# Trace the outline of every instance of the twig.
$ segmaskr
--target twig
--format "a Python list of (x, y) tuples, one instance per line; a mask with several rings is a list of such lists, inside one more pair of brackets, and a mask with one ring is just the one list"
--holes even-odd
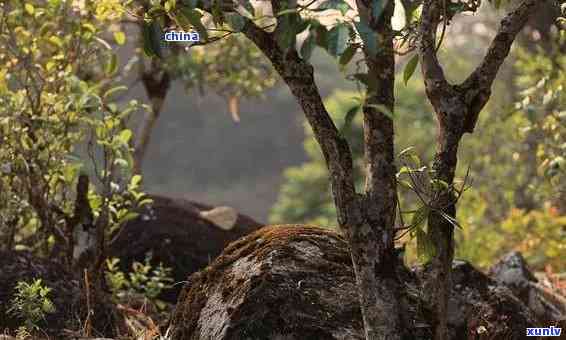
[(86, 295), (87, 311), (87, 316), (83, 330), (83, 332), (85, 336), (90, 337), (92, 332), (91, 317), (92, 308), (91, 310), (90, 289), (90, 287), (88, 277), (88, 271), (85, 267), (84, 272), (85, 291)]

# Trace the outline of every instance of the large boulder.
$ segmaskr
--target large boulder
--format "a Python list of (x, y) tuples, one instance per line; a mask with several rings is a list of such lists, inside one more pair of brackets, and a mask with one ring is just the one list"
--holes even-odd
[[(184, 282), (189, 275), (205, 267), (220, 254), (223, 249), (231, 242), (258, 229), (262, 225), (249, 217), (239, 214), (229, 207), (214, 207), (182, 199), (169, 198), (152, 194), (153, 203), (140, 211), (140, 215), (123, 226), (115, 241), (111, 244), (109, 255), (120, 259), (122, 270), (129, 271), (134, 261), (143, 262), (148, 252), (152, 252), (154, 264), (161, 262), (166, 266), (173, 269), (173, 277), (176, 282)], [(175, 302), (182, 287), (182, 283), (166, 291), (162, 294), (161, 298), (170, 302)]]
[[(340, 235), (328, 230), (306, 226), (288, 225), (265, 227), (233, 243), (208, 267), (190, 277), (180, 297), (171, 322), (173, 339), (225, 340), (256, 339), (329, 339), (363, 339), (362, 321), (352, 267), (347, 244)], [(525, 336), (525, 328), (536, 323), (535, 316), (511, 292), (468, 264), (456, 262), (454, 269), (454, 287), (450, 302), (451, 313), (450, 332), (452, 339), (480, 338), (501, 339), (517, 339)], [(427, 268), (420, 268), (412, 272), (401, 270), (402, 284), (405, 288), (402, 318), (405, 325), (403, 337), (411, 339), (431, 338), (433, 323), (420, 278), (426, 273)]]
[(209, 267), (191, 276), (179, 300), (173, 319), (173, 339), (337, 339), (363, 339), (361, 318), (347, 245), (340, 236), (329, 231), (312, 228), (295, 226), (291, 227), (268, 227), (239, 240), (228, 247)]

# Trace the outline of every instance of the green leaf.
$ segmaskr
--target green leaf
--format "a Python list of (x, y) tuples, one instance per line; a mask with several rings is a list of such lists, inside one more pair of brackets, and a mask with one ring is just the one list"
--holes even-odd
[(300, 15), (294, 10), (289, 13), (284, 14), (278, 17), (278, 22), (277, 26), (275, 30), (275, 37), (279, 47), (284, 50), (287, 50), (295, 47), (296, 43), (296, 35), (307, 27), (309, 23), (301, 20)]
[(418, 228), (420, 229), (427, 220), (429, 214), (429, 210), (427, 206), (423, 205), (424, 206), (419, 207), (416, 211), (412, 216), (411, 227), (414, 228)]
[(164, 4), (164, 8), (166, 12), (170, 12), (175, 6), (175, 1), (167, 0), (166, 0)]
[(207, 30), (201, 21), (202, 15), (198, 10), (185, 7), (182, 7), (178, 13), (178, 17), (182, 22), (178, 23), (186, 30), (190, 29), (187, 24), (189, 24), (195, 28), (204, 41), (208, 40), (208, 34)]
[(295, 28), (295, 33), (298, 34), (299, 34), (309, 27), (312, 23), (312, 20), (304, 20), (299, 16), (301, 15), (297, 15), (294, 20), (296, 21)]
[(253, 17), (255, 13), (254, 7), (253, 6), (249, 0), (243, 0), (245, 1), (240, 1), (240, 3), (249, 14)]
[(121, 142), (122, 144), (127, 145), (129, 142), (132, 136), (133, 135), (131, 130), (127, 129), (123, 129), (117, 136), (117, 140)]
[(153, 199), (149, 198), (145, 198), (141, 200), (136, 204), (141, 207), (153, 203)]
[(143, 30), (143, 46), (145, 54), (149, 57), (162, 57), (161, 42), (161, 38), (162, 34), (160, 24), (156, 21), (152, 21), (150, 22), (144, 21)]
[(114, 32), (114, 38), (118, 45), (124, 45), (126, 41), (126, 37), (125, 33), (121, 31), (116, 31), (118, 32)]
[(112, 55), (111, 53), (110, 59), (106, 65), (105, 70), (106, 75), (111, 76), (115, 74), (117, 72), (118, 68), (118, 59), (117, 55), (113, 53)]
[(419, 59), (418, 55), (414, 55), (409, 61), (406, 65), (404, 71), (403, 78), (406, 86), (408, 82), (414, 73), (416, 69), (419, 62)]
[(142, 178), (141, 175), (133, 175), (130, 181), (130, 187), (133, 188), (137, 188), (141, 182)]
[(339, 56), (343, 54), (346, 49), (349, 38), (349, 33), (348, 26), (344, 24), (338, 24), (329, 31), (327, 35), (327, 45), (326, 43), (328, 53), (333, 56)]
[(139, 215), (139, 213), (131, 211), (127, 213), (119, 219), (118, 223), (122, 224), (134, 219), (138, 217)]
[(326, 27), (317, 22), (314, 22), (311, 26), (311, 32), (314, 32), (314, 34), (316, 38), (316, 44), (320, 47), (326, 49), (326, 46), (328, 30), (327, 31)]
[(116, 93), (122, 91), (124, 91), (128, 89), (127, 86), (123, 85), (121, 85), (112, 88), (108, 90), (103, 94), (103, 98), (106, 99), (110, 97)]
[(296, 40), (296, 35), (292, 30), (288, 29), (283, 29), (276, 32), (276, 40), (278, 45), (281, 49), (286, 50), (292, 47), (294, 47)]
[(319, 11), (331, 9), (339, 10), (342, 15), (345, 15), (346, 13), (350, 8), (350, 7), (346, 1), (342, 0), (329, 0), (324, 2), (319, 6), (315, 9), (315, 11)]
[[(96, 30), (95, 26), (90, 23), (86, 23), (82, 24), (82, 27), (89, 31), (89, 32), (94, 33), (96, 32)], [(48, 26), (53, 24), (51, 23), (46, 23), (43, 27), (42, 25), (42, 31), (43, 29), (47, 29), (51, 28)], [(47, 25), (47, 28), (43, 28), (46, 27)], [(42, 35), (44, 34), (39, 33)]]
[(243, 28), (245, 26), (245, 22), (244, 18), (240, 15), (236, 13), (228, 13), (227, 15), (227, 19), (228, 23), (232, 29), (238, 32), (240, 32)]
[(377, 40), (377, 36), (375, 32), (369, 28), (367, 24), (361, 21), (359, 22), (355, 22), (354, 24), (359, 34), (362, 41), (363, 41), (366, 52), (371, 56), (375, 56), (378, 51)]
[(281, 17), (285, 15), (290, 14), (298, 13), (298, 9), (297, 8), (294, 8), (290, 9), (286, 9), (279, 12), (278, 12), (276, 16), (279, 17)]
[(433, 258), (436, 253), (434, 243), (431, 238), (430, 235), (421, 228), (416, 228), (417, 248), (417, 254), (420, 261), (424, 263), (429, 262)]
[(355, 118), (355, 117), (361, 110), (361, 104), (357, 104), (353, 106), (347, 111), (347, 112), (344, 119), (344, 122), (341, 128), (340, 127), (340, 132), (341, 134), (345, 134), (349, 132), (351, 128), (352, 123)]
[(445, 190), (446, 190), (449, 188), (449, 184), (446, 182), (442, 180), (438, 179), (432, 179), (430, 182), (434, 189), (438, 191)]
[(59, 48), (62, 48), (63, 46), (63, 42), (58, 36), (54, 35), (53, 35), (47, 40), (54, 45)]
[[(57, 28), (54, 24), (50, 22), (47, 22), (43, 24), (39, 30), (39, 34), (38, 35), (42, 37), (47, 35), (47, 33), (49, 33)], [(84, 25), (82, 26), (90, 30), (89, 26), (90, 28), (91, 26), (92, 30), (91, 32), (94, 33), (96, 30), (93, 25), (82, 24)]]
[(152, 57), (156, 56), (156, 52), (153, 49), (153, 45), (151, 41), (151, 31), (150, 24), (144, 21), (142, 33), (143, 37), (143, 48), (144, 52), (148, 57)]
[(183, 0), (181, 1), (184, 6), (187, 6), (191, 8), (196, 8), (199, 3), (199, 0)]
[(415, 15), (416, 10), (419, 6), (419, 2), (408, 2), (402, 1), (405, 12), (406, 25), (407, 24), (411, 23), (413, 20), (418, 19), (418, 15)]
[(339, 59), (339, 64), (342, 66), (346, 66), (352, 59), (356, 53), (357, 49), (358, 48), (354, 45), (349, 45), (346, 49), (342, 54)]
[(30, 15), (33, 15), (35, 13), (35, 9), (33, 5), (29, 3), (25, 3), (24, 8), (26, 12)]
[(382, 104), (368, 104), (365, 106), (373, 108), (377, 110), (385, 115), (389, 118), (393, 120), (394, 118), (394, 112), (393, 112), (386, 106)]
[(310, 34), (309, 34), (305, 40), (304, 40), (300, 50), (301, 56), (303, 59), (308, 61), (310, 58), (313, 50), (316, 44), (315, 43), (315, 39), (314, 35)]
[(165, 15), (166, 13), (165, 9), (161, 6), (159, 5), (155, 5), (157, 6), (154, 6), (148, 10), (147, 15), (151, 18), (156, 18), (160, 16)]

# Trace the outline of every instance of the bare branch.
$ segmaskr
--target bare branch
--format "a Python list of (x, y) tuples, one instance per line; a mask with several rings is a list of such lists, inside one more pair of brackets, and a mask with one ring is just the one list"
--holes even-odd
[(489, 88), (494, 80), (500, 67), (509, 53), (511, 46), (517, 35), (523, 28), (532, 14), (547, 0), (526, 0), (512, 12), (511, 12), (501, 21), (499, 29), (490, 46), (486, 55), (481, 63), (466, 80), (462, 85), (466, 87), (474, 85), (478, 85), (483, 88)]
[(339, 222), (342, 227), (352, 227), (360, 223), (361, 219), (354, 183), (352, 155), (347, 142), (340, 134), (324, 105), (318, 89), (314, 80), (313, 67), (307, 62), (300, 58), (295, 50), (290, 50), (286, 53), (278, 46), (273, 33), (266, 32), (249, 19), (245, 18), (246, 23), (242, 31), (264, 54), (271, 62), (278, 74), (282, 77), (301, 106), (325, 157), (329, 169), (332, 188), (336, 202)]
[(432, 91), (447, 92), (449, 85), (437, 57), (436, 36), (437, 27), (440, 21), (441, 1), (435, 0), (424, 0), (420, 29), (420, 41), (419, 52), (423, 76), (424, 78), (427, 91)]
[(524, 0), (518, 7), (502, 19), (499, 29), (490, 46), (484, 58), (480, 64), (460, 86), (466, 93), (466, 100), (470, 108), (465, 126), (467, 132), (472, 132), (480, 112), (487, 102), (491, 94), (491, 87), (501, 66), (508, 55), (513, 42), (518, 34), (523, 28), (531, 15), (548, 0)]

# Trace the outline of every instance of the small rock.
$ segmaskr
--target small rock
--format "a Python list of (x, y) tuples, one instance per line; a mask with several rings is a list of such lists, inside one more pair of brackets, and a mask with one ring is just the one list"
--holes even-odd
[(510, 288), (514, 294), (536, 314), (538, 318), (546, 324), (553, 324), (566, 318), (566, 305), (554, 298), (539, 285), (536, 278), (529, 269), (527, 264), (521, 253), (517, 252), (511, 252), (505, 256), (489, 270), (489, 275), (497, 282)]

